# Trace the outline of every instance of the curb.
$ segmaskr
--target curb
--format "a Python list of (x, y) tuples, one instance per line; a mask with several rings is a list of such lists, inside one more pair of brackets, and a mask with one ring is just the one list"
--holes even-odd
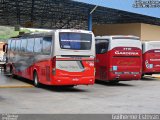
[(7, 85), (9, 86), (5, 85), (7, 86), (3, 85), (1, 86), (0, 84), (0, 88), (33, 88), (35, 86), (31, 85), (20, 85), (18, 86), (14, 85), (16, 86), (12, 85), (11, 86)]
[(152, 77), (160, 79), (160, 76), (154, 76)]

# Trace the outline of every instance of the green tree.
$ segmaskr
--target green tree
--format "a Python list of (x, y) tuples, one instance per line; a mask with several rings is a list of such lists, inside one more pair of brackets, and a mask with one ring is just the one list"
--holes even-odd
[[(2, 26), (0, 26), (0, 41), (5, 41), (10, 38), (13, 37), (17, 36), (18, 35), (19, 35), (19, 31), (15, 31), (14, 27)], [(31, 31), (27, 29), (24, 29), (20, 31), (21, 32), (30, 33)]]

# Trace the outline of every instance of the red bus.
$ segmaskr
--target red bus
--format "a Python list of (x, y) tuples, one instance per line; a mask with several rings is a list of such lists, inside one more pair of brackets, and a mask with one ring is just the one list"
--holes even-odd
[(143, 75), (146, 74), (150, 75), (160, 73), (160, 42), (158, 41), (148, 41), (150, 42), (145, 42), (142, 44), (143, 52)]
[(8, 40), (7, 63), (6, 70), (12, 74), (18, 76), (29, 79), (34, 81), (34, 85), (38, 87), (40, 83), (48, 85), (65, 86), (85, 85), (89, 85), (94, 84), (95, 79), (94, 75), (94, 71), (95, 67), (94, 68), (95, 46), (95, 41), (93, 33), (89, 31), (81, 30), (74, 30), (60, 29), (58, 30), (54, 30), (50, 32), (43, 33), (37, 34), (33, 34), (20, 36), (16, 38), (12, 38)]
[(96, 68), (96, 79), (99, 80), (107, 81), (112, 82), (116, 82), (128, 80), (138, 80), (141, 78), (142, 70), (142, 51), (141, 42), (138, 37), (132, 36), (122, 36), (117, 35), (113, 36), (97, 36), (96, 39), (96, 64), (95, 62)]

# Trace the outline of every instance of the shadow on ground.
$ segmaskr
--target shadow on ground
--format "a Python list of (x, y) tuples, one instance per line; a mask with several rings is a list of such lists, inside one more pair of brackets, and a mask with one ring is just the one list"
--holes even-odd
[(158, 79), (151, 76), (144, 76), (140, 79), (143, 81), (157, 81)]
[(51, 86), (41, 85), (41, 88), (49, 91), (58, 92), (88, 92), (88, 90), (86, 89), (81, 89), (75, 86), (73, 87), (59, 86)]
[[(43, 89), (54, 92), (88, 92), (88, 90), (81, 89), (75, 86), (74, 87), (68, 86), (50, 86), (41, 84), (40, 89)], [(6, 76), (7, 78), (11, 78), (11, 79), (19, 81), (30, 84), (30, 85), (34, 85), (33, 81), (20, 77), (16, 77), (12, 78), (12, 76)], [(39, 89), (38, 87), (37, 89)]]
[(6, 78), (13, 80), (21, 81), (22, 82), (27, 83), (31, 85), (33, 85), (33, 81), (23, 78), (15, 76), (14, 77), (10, 75), (7, 75)]
[(135, 86), (130, 84), (121, 83), (121, 81), (116, 83), (107, 82), (98, 80), (96, 80), (96, 84), (105, 85), (105, 86), (109, 86), (118, 87), (116, 86), (122, 87), (124, 87)]

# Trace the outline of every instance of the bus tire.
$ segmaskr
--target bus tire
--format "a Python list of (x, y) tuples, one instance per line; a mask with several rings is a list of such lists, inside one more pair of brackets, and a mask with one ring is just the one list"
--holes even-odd
[(38, 88), (40, 87), (40, 85), (38, 77), (37, 72), (34, 72), (34, 78), (33, 76), (34, 86)]

